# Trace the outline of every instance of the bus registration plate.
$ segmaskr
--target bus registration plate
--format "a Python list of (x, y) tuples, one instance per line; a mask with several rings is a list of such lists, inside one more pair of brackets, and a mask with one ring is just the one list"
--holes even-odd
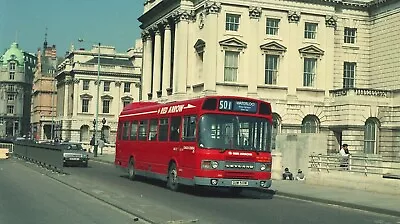
[(232, 185), (237, 186), (248, 186), (248, 181), (240, 181), (234, 180), (233, 182), (232, 180)]

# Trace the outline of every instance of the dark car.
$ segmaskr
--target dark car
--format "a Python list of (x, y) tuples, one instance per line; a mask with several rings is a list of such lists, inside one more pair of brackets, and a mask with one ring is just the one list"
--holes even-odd
[(56, 143), (61, 146), (62, 146), (64, 159), (64, 166), (70, 165), (74, 165), (88, 167), (89, 155), (86, 149), (83, 149), (82, 145), (80, 143), (66, 142), (62, 142), (60, 143)]

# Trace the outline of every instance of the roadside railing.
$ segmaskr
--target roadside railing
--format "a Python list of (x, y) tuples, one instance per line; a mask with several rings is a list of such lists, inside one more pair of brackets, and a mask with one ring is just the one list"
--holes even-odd
[(362, 173), (366, 175), (370, 174), (374, 174), (381, 175), (388, 178), (400, 179), (400, 159), (391, 158), (391, 159), (384, 158), (380, 155), (351, 155), (347, 158), (340, 155), (320, 155), (322, 154), (314, 155), (316, 154), (310, 156), (309, 167), (310, 171), (323, 172), (340, 171), (349, 172)]
[(14, 151), (13, 155), (14, 155), (25, 160), (30, 161), (37, 164), (57, 172), (63, 172), (63, 163), (64, 158), (63, 153), (63, 149), (57, 145), (45, 144), (41, 144), (28, 141), (15, 141), (13, 147)]

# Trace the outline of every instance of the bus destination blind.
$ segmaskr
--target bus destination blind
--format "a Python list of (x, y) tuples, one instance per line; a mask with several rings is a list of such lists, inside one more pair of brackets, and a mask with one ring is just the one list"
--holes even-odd
[(252, 113), (256, 113), (258, 108), (257, 109), (258, 104), (256, 102), (239, 100), (229, 100), (221, 99), (219, 102), (219, 110), (227, 111), (244, 112)]

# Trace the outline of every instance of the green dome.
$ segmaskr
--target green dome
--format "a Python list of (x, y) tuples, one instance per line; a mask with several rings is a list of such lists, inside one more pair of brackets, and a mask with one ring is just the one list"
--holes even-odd
[(16, 60), (20, 66), (24, 64), (24, 55), (22, 51), (18, 48), (18, 44), (14, 42), (15, 43), (12, 43), (10, 47), (4, 54), (1, 58), (0, 61), (2, 61), (3, 64), (8, 64), (9, 60)]

